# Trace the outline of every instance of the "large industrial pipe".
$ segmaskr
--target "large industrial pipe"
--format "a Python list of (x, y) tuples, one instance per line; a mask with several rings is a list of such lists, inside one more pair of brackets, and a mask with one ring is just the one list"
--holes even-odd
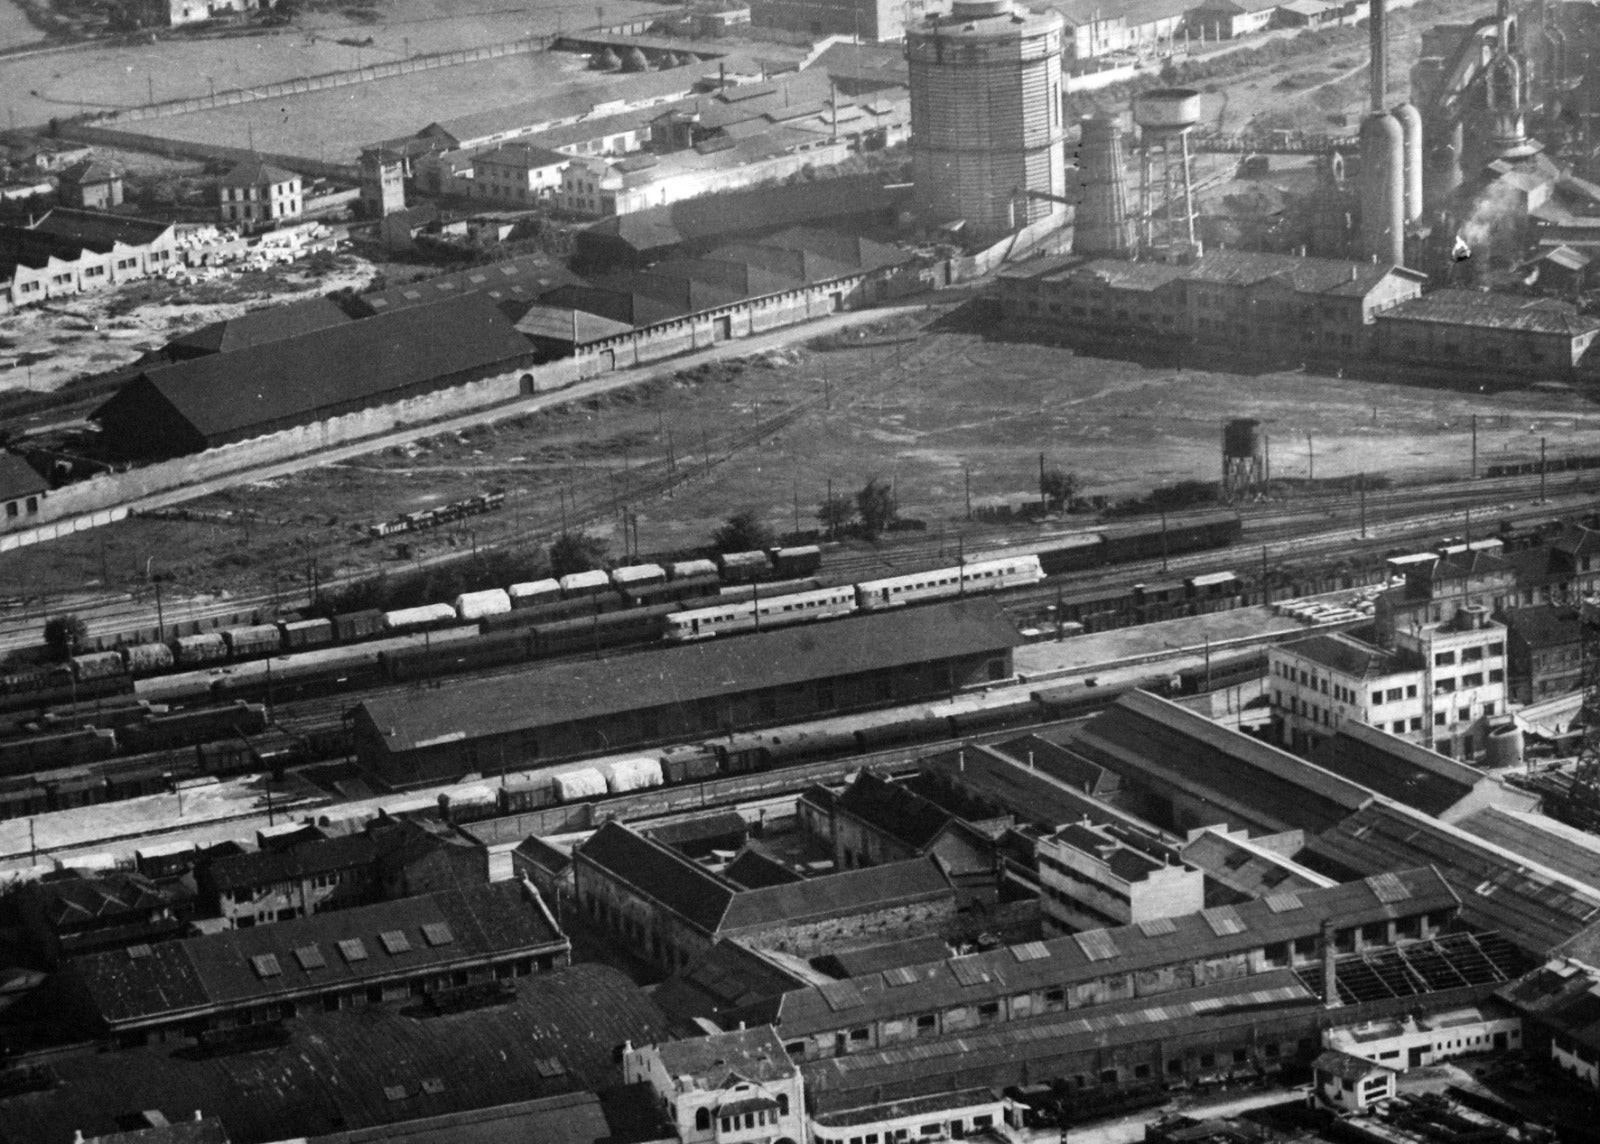
[(1404, 220), (1407, 225), (1417, 223), (1423, 215), (1423, 173), (1424, 159), (1423, 122), (1421, 114), (1413, 104), (1406, 102), (1396, 107), (1392, 113), (1402, 128), (1403, 146), (1403, 178)]

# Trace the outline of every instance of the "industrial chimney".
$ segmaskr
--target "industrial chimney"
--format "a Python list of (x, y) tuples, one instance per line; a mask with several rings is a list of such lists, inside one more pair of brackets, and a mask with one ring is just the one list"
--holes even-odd
[(1401, 122), (1385, 110), (1387, 75), (1385, 0), (1370, 0), (1371, 67), (1370, 72), (1370, 111), (1361, 124), (1360, 139), (1362, 158), (1362, 227), (1365, 253), (1381, 264), (1404, 265), (1405, 172), (1405, 140)]
[(1127, 188), (1119, 122), (1115, 114), (1103, 113), (1082, 120), (1077, 162), (1081, 184), (1074, 234), (1074, 251), (1083, 254), (1126, 257), (1133, 248), (1133, 222), (1128, 218)]
[(1335, 931), (1332, 921), (1324, 920), (1321, 925), (1321, 938), (1323, 966), (1324, 1009), (1332, 1009), (1341, 1007), (1343, 1003), (1338, 994), (1337, 980)]

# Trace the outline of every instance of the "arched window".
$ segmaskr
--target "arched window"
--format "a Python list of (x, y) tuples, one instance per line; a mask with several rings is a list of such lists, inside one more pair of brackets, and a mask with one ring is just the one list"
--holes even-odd
[(695, 1127), (697, 1131), (709, 1131), (711, 1127), (711, 1115), (709, 1109), (704, 1106), (696, 1110), (695, 1117)]

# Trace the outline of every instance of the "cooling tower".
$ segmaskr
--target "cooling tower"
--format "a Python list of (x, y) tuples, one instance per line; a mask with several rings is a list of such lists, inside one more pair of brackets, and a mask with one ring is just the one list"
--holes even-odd
[(932, 15), (907, 29), (906, 46), (911, 94), (912, 154), (916, 209), (926, 223), (965, 219), (971, 232), (984, 236), (996, 235), (1065, 210), (1065, 133), (1061, 103), (1064, 18), (1057, 12), (1033, 13), (1014, 8), (1007, 0), (956, 0), (949, 15)]
[(1104, 113), (1082, 119), (1077, 161), (1081, 185), (1074, 227), (1074, 251), (1081, 254), (1126, 256), (1133, 247), (1132, 221), (1128, 218), (1125, 166), (1118, 118), (1114, 114)]

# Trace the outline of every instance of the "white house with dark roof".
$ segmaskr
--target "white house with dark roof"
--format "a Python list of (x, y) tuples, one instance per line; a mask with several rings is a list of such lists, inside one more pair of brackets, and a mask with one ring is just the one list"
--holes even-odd
[(37, 517), (42, 499), (49, 489), (49, 482), (29, 464), (15, 454), (0, 452), (0, 530), (29, 523)]
[(1354, 720), (1372, 725), (1413, 742), (1431, 741), (1431, 728), (1424, 727), (1423, 666), (1416, 656), (1382, 649), (1340, 633), (1328, 633), (1269, 648), (1267, 685), (1270, 689), (1272, 720), (1275, 737), (1286, 747), (1304, 752), (1337, 733), (1346, 721)]
[(252, 225), (276, 223), (300, 218), (304, 208), (303, 181), (300, 175), (257, 160), (252, 160), (237, 165), (222, 178), (219, 184), (220, 215), (223, 222)]
[(622, 1061), (625, 1084), (646, 1083), (651, 1086), (682, 1144), (799, 1144), (808, 1138), (803, 1077), (770, 1025), (692, 1039), (625, 1048)]

